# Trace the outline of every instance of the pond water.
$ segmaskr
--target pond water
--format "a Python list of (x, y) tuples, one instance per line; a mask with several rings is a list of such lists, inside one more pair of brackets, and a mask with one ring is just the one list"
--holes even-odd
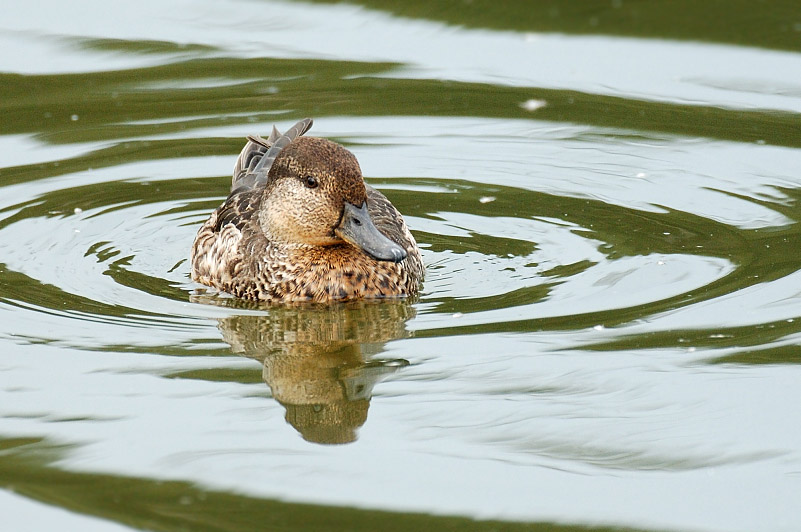
[[(753, 531), (801, 529), (801, 51), (801, 10), (795, 2), (664, 3), (594, 2), (470, 2), (460, 5), (372, 0), (349, 4), (238, 0), (165, 3), (147, 0), (119, 5), (87, 0), (80, 6), (50, 0), (5, 6), (0, 29), (0, 505), (6, 530), (611, 530)], [(227, 194), (231, 169), (246, 135), (287, 127), (306, 115), (316, 118), (311, 134), (337, 140), (355, 153), (369, 182), (384, 192), (404, 214), (423, 251), (427, 277), (419, 300), (271, 309), (237, 302), (191, 283), (187, 259), (195, 231)]]

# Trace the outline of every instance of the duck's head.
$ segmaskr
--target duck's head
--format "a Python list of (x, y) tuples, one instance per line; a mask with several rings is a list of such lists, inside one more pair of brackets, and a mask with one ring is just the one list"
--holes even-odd
[(279, 150), (269, 168), (260, 217), (260, 225), (271, 240), (293, 245), (329, 246), (346, 244), (353, 245), (377, 260), (400, 262), (408, 255), (403, 248), (382, 234), (375, 225), (368, 211), (366, 189), (359, 165), (354, 155), (339, 144), (320, 138), (297, 136)]

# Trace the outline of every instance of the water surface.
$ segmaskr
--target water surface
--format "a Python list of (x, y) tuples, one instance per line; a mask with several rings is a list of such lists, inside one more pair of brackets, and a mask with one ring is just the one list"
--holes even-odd
[[(801, 490), (800, 366), (801, 221), (801, 11), (791, 3), (686, 3), (684, 10), (625, 2), (486, 5), (478, 0), (461, 10), (422, 3), (180, 2), (170, 9), (150, 0), (115, 8), (93, 1), (80, 13), (64, 3), (9, 7), (0, 26), (0, 343), (0, 507), (14, 529), (151, 530), (604, 530), (617, 526), (640, 530), (795, 530), (801, 526), (796, 497)], [(246, 135), (286, 126), (307, 115), (316, 118), (312, 134), (340, 141), (355, 153), (367, 178), (402, 210), (423, 251), (428, 277), (416, 301), (268, 309), (217, 295), (190, 281), (187, 254), (197, 228), (228, 193), (230, 171)]]

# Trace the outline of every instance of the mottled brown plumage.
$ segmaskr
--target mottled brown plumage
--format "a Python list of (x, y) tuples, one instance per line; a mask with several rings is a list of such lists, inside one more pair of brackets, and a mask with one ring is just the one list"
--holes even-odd
[(275, 302), (309, 301), (324, 302), (374, 298), (410, 296), (416, 294), (423, 277), (423, 266), (418, 247), (400, 214), (382, 193), (365, 184), (356, 157), (342, 146), (325, 139), (301, 136), (311, 127), (311, 120), (306, 118), (282, 136), (275, 128), (268, 138), (250, 137), (235, 165), (231, 194), (200, 228), (191, 252), (192, 279), (245, 299)]

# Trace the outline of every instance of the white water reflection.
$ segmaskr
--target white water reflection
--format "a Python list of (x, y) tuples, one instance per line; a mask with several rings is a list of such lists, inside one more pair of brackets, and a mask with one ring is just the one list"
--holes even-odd
[[(105, 520), (74, 513), (66, 510), (42, 503), (8, 492), (0, 491), (0, 510), (6, 517), (6, 523), (12, 522), (16, 532), (36, 532), (46, 530), (79, 530), (83, 532), (119, 532), (132, 531), (136, 529)], [(7, 517), (13, 515), (13, 520)]]
[[(83, 1), (81, 10), (63, 2), (51, 1), (9, 4), (0, 23), (1, 41), (19, 52), (2, 56), (0, 70), (29, 73), (90, 71), (160, 64), (170, 60), (212, 56), (308, 58), (400, 63), (405, 66), (388, 76), (563, 89), (638, 99), (750, 109), (770, 109), (801, 112), (801, 57), (795, 53), (698, 43), (612, 37), (576, 36), (465, 29), (434, 22), (403, 18), (351, 5), (330, 5), (242, 0), (191, 2), (187, 0), (172, 3), (168, 13), (158, 0), (147, 0), (113, 8), (101, 0)], [(199, 44), (211, 48), (157, 51), (142, 55), (76, 51), (67, 38), (158, 41), (187, 45)]]
[[(355, 444), (343, 447), (303, 447), (298, 434), (284, 423), (282, 406), (268, 397), (263, 383), (249, 385), (158, 378), (158, 373), (176, 369), (259, 366), (240, 358), (188, 358), (84, 352), (41, 346), (22, 346), (5, 361), (5, 372), (17, 389), (2, 391), (3, 434), (45, 435), (52, 441), (80, 444), (59, 466), (71, 469), (143, 476), (155, 479), (187, 479), (215, 488), (284, 499), (377, 508), (528, 520), (552, 519), (710, 530), (755, 530), (794, 505), (799, 479), (786, 473), (788, 463), (798, 463), (799, 424), (783, 422), (786, 400), (795, 396), (799, 371), (750, 368), (748, 372), (704, 368), (676, 351), (603, 355), (551, 350), (566, 341), (562, 333), (533, 335), (438, 338), (396, 341), (383, 356), (408, 356), (416, 364), (376, 388), (369, 419)], [(737, 502), (743, 499), (758, 502), (759, 512)]]

